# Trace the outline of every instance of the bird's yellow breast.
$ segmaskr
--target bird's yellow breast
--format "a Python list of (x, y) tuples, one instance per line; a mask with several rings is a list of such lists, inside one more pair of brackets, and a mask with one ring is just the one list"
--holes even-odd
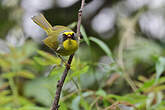
[(63, 46), (65, 50), (73, 52), (77, 50), (78, 48), (78, 44), (76, 40), (68, 39), (63, 42)]

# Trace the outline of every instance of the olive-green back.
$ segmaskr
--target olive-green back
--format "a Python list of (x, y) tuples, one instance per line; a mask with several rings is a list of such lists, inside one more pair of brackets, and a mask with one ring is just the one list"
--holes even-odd
[(49, 33), (47, 38), (42, 41), (48, 46), (48, 47), (54, 49), (52, 50), (56, 50), (57, 49), (59, 44), (58, 39), (59, 34), (61, 34), (61, 32), (68, 31), (66, 30), (71, 31), (73, 31), (71, 29), (65, 26), (56, 25), (58, 26), (54, 26), (52, 30), (53, 31)]

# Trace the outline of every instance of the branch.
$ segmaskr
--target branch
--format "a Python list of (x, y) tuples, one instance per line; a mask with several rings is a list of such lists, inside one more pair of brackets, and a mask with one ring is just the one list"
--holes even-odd
[[(74, 54), (72, 54), (69, 58), (66, 66), (62, 76), (61, 75), (61, 79), (58, 81), (57, 86), (56, 93), (53, 104), (51, 110), (59, 110), (57, 109), (61, 106), (59, 104), (60, 96), (64, 82), (67, 76), (68, 72), (70, 69), (70, 65), (71, 65)], [(77, 35), (80, 36), (80, 28), (82, 16), (82, 11), (84, 7), (85, 1), (86, 0), (82, 0), (81, 5), (81, 7), (78, 14), (78, 18), (77, 29)]]
[(80, 29), (82, 16), (82, 11), (84, 7), (85, 1), (86, 0), (82, 0), (81, 5), (81, 7), (78, 14), (78, 18), (77, 29), (77, 34), (79, 37), (80, 39)]

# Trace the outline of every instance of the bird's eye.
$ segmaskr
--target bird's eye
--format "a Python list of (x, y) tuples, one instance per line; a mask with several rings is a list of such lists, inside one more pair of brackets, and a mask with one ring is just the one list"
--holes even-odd
[(74, 32), (71, 36), (71, 39), (75, 40)]
[(63, 40), (64, 42), (67, 38), (67, 35), (65, 34), (63, 34)]
[(65, 34), (62, 35), (65, 37), (67, 37), (67, 35)]

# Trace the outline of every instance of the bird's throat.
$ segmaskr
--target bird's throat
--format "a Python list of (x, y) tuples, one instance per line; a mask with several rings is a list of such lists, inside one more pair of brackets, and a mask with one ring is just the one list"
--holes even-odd
[(64, 49), (65, 49), (69, 51), (73, 51), (77, 50), (78, 46), (78, 44), (76, 40), (68, 39), (63, 42)]

